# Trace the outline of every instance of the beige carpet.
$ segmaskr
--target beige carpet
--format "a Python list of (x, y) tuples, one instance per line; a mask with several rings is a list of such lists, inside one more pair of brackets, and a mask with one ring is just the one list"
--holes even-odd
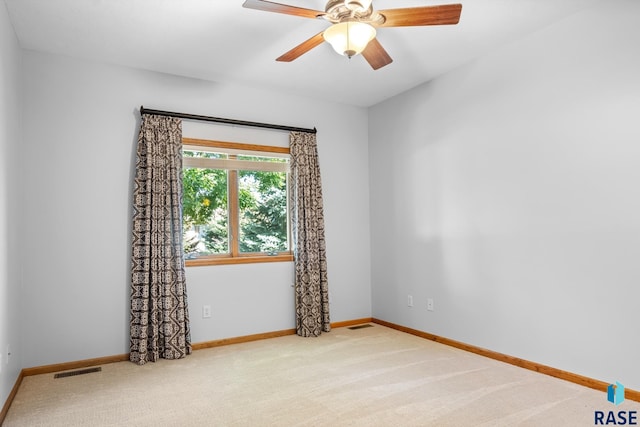
[(345, 426), (594, 426), (594, 410), (640, 410), (640, 404), (627, 400), (617, 407), (608, 402), (604, 393), (472, 354), (378, 325), (368, 328), (354, 330), (339, 328), (318, 338), (285, 337), (196, 351), (186, 359), (139, 366), (126, 362), (103, 365), (101, 372), (55, 379), (53, 374), (25, 377), (5, 420), (5, 426)]

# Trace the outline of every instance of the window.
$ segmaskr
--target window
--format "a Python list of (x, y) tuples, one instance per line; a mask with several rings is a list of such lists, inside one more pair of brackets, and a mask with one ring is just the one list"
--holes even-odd
[(290, 244), (290, 235), (287, 185), (289, 162), (289, 148), (264, 146), (183, 138), (183, 244), (187, 266), (257, 262), (288, 261), (293, 260)]

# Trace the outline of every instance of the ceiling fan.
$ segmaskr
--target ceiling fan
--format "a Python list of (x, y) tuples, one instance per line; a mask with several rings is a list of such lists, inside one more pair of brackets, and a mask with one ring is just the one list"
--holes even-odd
[(320, 18), (332, 23), (329, 28), (317, 34), (275, 59), (282, 62), (291, 62), (325, 41), (329, 42), (337, 53), (350, 57), (361, 53), (374, 70), (381, 68), (391, 63), (392, 59), (376, 38), (376, 27), (393, 27), (439, 25), (453, 25), (459, 22), (462, 4), (454, 4), (382, 10), (378, 11), (373, 9), (372, 0), (329, 0), (326, 5), (325, 12), (261, 0), (245, 0), (243, 7), (252, 9), (279, 13), (314, 19)]

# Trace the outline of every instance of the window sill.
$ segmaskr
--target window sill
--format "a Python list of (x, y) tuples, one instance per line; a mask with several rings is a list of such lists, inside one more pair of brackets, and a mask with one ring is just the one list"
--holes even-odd
[(272, 256), (262, 255), (252, 255), (233, 257), (203, 257), (195, 259), (189, 259), (185, 260), (185, 267), (191, 267), (217, 265), (244, 264), (278, 262), (292, 262), (294, 258), (292, 253), (285, 253)]

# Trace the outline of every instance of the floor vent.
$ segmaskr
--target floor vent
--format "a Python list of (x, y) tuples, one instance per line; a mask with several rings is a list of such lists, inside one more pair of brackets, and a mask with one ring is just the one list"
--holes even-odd
[(373, 327), (373, 325), (369, 324), (362, 324), (364, 325), (360, 325), (349, 327), (348, 328), (348, 329), (353, 330), (361, 329), (366, 328)]
[(90, 368), (64, 372), (55, 374), (54, 379), (67, 377), (80, 375), (97, 372), (99, 372), (103, 369), (101, 367), (97, 367), (95, 368)]

